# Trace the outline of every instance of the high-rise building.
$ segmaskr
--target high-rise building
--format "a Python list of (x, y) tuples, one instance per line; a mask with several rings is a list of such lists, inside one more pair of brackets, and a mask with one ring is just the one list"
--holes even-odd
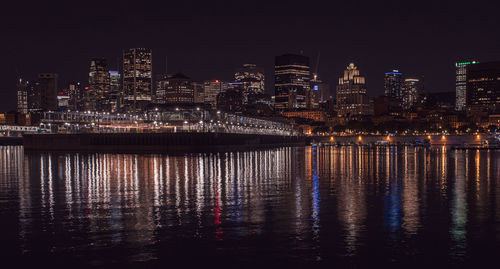
[(110, 111), (110, 74), (107, 65), (106, 59), (100, 58), (94, 58), (90, 61), (89, 84), (89, 89), (86, 93), (87, 95), (85, 98), (85, 109), (95, 111)]
[(477, 61), (467, 61), (463, 62), (459, 62), (455, 63), (456, 71), (456, 104), (455, 109), (458, 111), (462, 111), (464, 110), (466, 106), (467, 96), (467, 67), (468, 65), (480, 63)]
[(275, 57), (275, 109), (280, 110), (302, 108), (306, 108), (306, 97), (310, 89), (310, 73), (309, 58), (302, 55), (287, 54)]
[(81, 83), (79, 82), (71, 82), (68, 84), (69, 96), (70, 100), (69, 101), (69, 107), (67, 107), (71, 110), (83, 110), (84, 108), (82, 104), (82, 94)]
[(325, 102), (330, 99), (330, 94), (329, 85), (326, 83), (320, 80), (316, 74), (315, 74), (310, 82), (310, 89), (307, 100), (307, 108), (312, 109), (314, 109), (319, 108), (320, 104)]
[(466, 103), (467, 109), (476, 110), (487, 110), (491, 112), (500, 109), (500, 61), (488, 62), (472, 64), (467, 66), (466, 75), (467, 82), (466, 85)]
[(24, 114), (28, 113), (28, 81), (26, 81), (21, 78), (19, 78), (17, 88), (17, 112), (20, 113)]
[(415, 78), (406, 78), (403, 83), (401, 92), (402, 94), (402, 107), (405, 109), (409, 109), (413, 107), (417, 102), (418, 101), (419, 89), (419, 79)]
[(193, 89), (194, 95), (194, 100), (193, 98), (194, 103), (204, 103), (204, 83), (196, 82), (192, 81), (194, 82), (191, 82), (191, 85)]
[(193, 88), (188, 77), (180, 73), (165, 78), (165, 104), (190, 104), (194, 103), (194, 93)]
[(229, 87), (229, 83), (219, 80), (210, 80), (204, 82), (204, 102), (205, 104), (209, 104), (213, 108), (211, 109), (216, 109), (217, 105), (217, 96), (218, 94), (226, 91)]
[(58, 74), (52, 73), (39, 73), (38, 76), (38, 85), (40, 96), (40, 109), (44, 111), (54, 111), (58, 109), (57, 90), (58, 78)]
[(384, 83), (385, 93), (386, 96), (394, 100), (400, 105), (402, 104), (402, 94), (401, 90), (403, 82), (402, 76), (404, 75), (397, 70), (392, 70), (394, 71), (385, 73)]
[(359, 71), (355, 65), (352, 63), (345, 69), (343, 77), (339, 78), (336, 94), (337, 102), (337, 112), (339, 116), (346, 117), (352, 117), (372, 114), (370, 110), (370, 104), (366, 88), (365, 77), (361, 76)]
[(140, 48), (134, 48), (123, 51), (123, 85), (122, 83), (124, 100), (131, 109), (136, 110), (143, 108), (152, 101), (152, 52), (150, 49)]
[(112, 113), (113, 112), (118, 111), (121, 106), (122, 102), (121, 81), (121, 76), (119, 72), (120, 71), (109, 71), (110, 77), (110, 88), (109, 101)]
[(264, 93), (265, 89), (264, 87), (265, 83), (264, 72), (258, 68), (255, 64), (244, 64), (243, 67), (237, 70), (234, 77), (235, 78), (235, 82), (242, 83), (244, 101), (247, 102), (247, 96), (251, 94)]

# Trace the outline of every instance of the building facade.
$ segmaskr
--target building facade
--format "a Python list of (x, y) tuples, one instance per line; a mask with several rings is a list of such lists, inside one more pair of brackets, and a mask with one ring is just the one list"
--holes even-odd
[(100, 58), (94, 58), (90, 60), (89, 83), (89, 88), (87, 92), (86, 91), (87, 96), (85, 98), (85, 109), (93, 111), (110, 111), (110, 74), (108, 68), (106, 59)]
[(467, 96), (467, 67), (468, 65), (480, 63), (477, 61), (467, 61), (463, 62), (459, 62), (455, 63), (456, 73), (456, 96), (455, 109), (458, 111), (462, 111), (466, 108)]
[(402, 105), (403, 101), (402, 91), (403, 79), (403, 74), (397, 70), (392, 70), (394, 71), (385, 73), (384, 81), (385, 95), (386, 96), (392, 99), (398, 103), (400, 105)]
[(20, 113), (24, 114), (28, 113), (28, 82), (24, 80), (21, 78), (18, 79), (17, 90), (17, 112)]
[(40, 109), (43, 111), (54, 111), (58, 109), (57, 91), (58, 83), (58, 74), (52, 73), (39, 73), (38, 76), (37, 86), (39, 91), (40, 97)]
[(210, 105), (212, 109), (216, 109), (217, 107), (217, 95), (226, 91), (229, 87), (229, 83), (219, 80), (210, 80), (204, 82), (204, 103)]
[(122, 81), (123, 93), (123, 97), (125, 105), (133, 110), (140, 110), (149, 104), (152, 99), (152, 87), (153, 83), (152, 78), (152, 52), (150, 49), (140, 48), (134, 48), (123, 51), (123, 76)]
[(338, 83), (336, 96), (337, 100), (337, 112), (340, 117), (353, 117), (367, 115), (371, 115), (370, 104), (367, 94), (365, 78), (360, 76), (360, 72), (352, 62), (346, 69), (343, 76), (339, 78)]
[(235, 73), (234, 78), (236, 83), (241, 83), (243, 92), (242, 92), (245, 104), (247, 101), (247, 96), (251, 94), (265, 93), (265, 81), (264, 72), (258, 68), (255, 64), (244, 64), (242, 68), (238, 69)]
[(472, 64), (467, 66), (466, 87), (466, 103), (467, 109), (478, 110), (485, 110), (492, 112), (500, 108), (500, 61), (490, 62)]
[(416, 78), (406, 78), (404, 80), (401, 93), (402, 93), (402, 107), (407, 110), (412, 108), (418, 102), (419, 90), (419, 86), (420, 80)]
[(275, 110), (285, 110), (303, 108), (307, 108), (307, 103), (306, 98), (310, 89), (310, 73), (309, 58), (302, 55), (287, 54), (275, 57)]
[(190, 104), (194, 103), (194, 91), (189, 78), (183, 74), (179, 73), (165, 78), (165, 104)]

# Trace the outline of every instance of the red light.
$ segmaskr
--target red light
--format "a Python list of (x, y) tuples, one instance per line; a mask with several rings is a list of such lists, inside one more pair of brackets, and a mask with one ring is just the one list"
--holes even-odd
[(218, 80), (214, 81), (217, 83), (220, 81)]

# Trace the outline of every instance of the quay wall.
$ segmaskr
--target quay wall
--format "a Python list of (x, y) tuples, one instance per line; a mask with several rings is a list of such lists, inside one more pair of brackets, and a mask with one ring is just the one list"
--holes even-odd
[(259, 148), (269, 148), (283, 146), (295, 146), (305, 145), (305, 141), (304, 137), (292, 136), (260, 135), (225, 133), (98, 133), (90, 133), (86, 134), (30, 134), (24, 136), (24, 149), (30, 151), (95, 151), (118, 152), (180, 152), (228, 151), (241, 150), (249, 150)]
[(433, 135), (429, 136), (423, 135), (398, 135), (387, 137), (389, 136), (377, 135), (351, 135), (349, 136), (331, 136), (312, 137), (308, 140), (312, 142), (320, 143), (345, 143), (368, 144), (374, 143), (378, 141), (388, 141), (392, 144), (414, 143), (415, 141), (420, 140), (429, 139), (431, 146), (442, 146), (471, 145), (481, 145), (482, 141), (490, 136), (487, 135), (445, 135), (447, 136), (439, 135)]

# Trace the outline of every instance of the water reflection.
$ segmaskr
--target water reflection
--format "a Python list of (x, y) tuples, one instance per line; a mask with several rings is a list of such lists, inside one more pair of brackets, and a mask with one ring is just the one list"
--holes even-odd
[[(168, 254), (171, 259), (179, 259), (193, 248), (198, 249), (197, 255), (218, 255), (251, 260), (258, 248), (261, 259), (276, 259), (325, 262), (339, 260), (347, 263), (362, 264), (365, 256), (393, 262), (431, 251), (445, 260), (468, 261), (476, 255), (472, 248), (479, 239), (490, 247), (499, 246), (500, 196), (499, 190), (500, 156), (496, 151), (452, 151), (446, 148), (431, 149), (408, 147), (365, 148), (353, 147), (325, 147), (283, 148), (259, 151), (193, 154), (180, 156), (123, 154), (82, 154), (24, 153), (22, 147), (0, 147), (0, 197), (5, 201), (1, 206), (2, 214), (16, 231), (17, 253), (24, 255), (46, 252), (72, 256), (92, 254), (95, 260), (159, 261)], [(95, 253), (119, 249), (104, 258)]]

